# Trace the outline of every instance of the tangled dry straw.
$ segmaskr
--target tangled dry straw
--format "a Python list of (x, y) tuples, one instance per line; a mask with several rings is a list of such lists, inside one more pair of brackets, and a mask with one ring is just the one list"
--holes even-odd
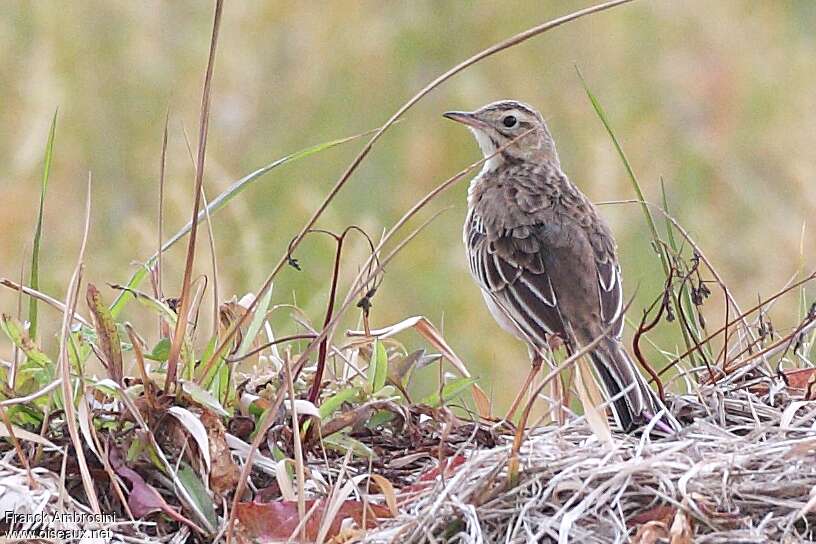
[(491, 449), (466, 453), (467, 461), (445, 479), (423, 491), (400, 516), (365, 537), (365, 542), (437, 542), (486, 543), (503, 542), (660, 543), (813, 543), (816, 499), (816, 467), (813, 462), (816, 445), (816, 409), (810, 404), (789, 399), (784, 392), (770, 402), (744, 390), (724, 397), (720, 389), (711, 386), (698, 395), (673, 397), (674, 410), (693, 422), (673, 437), (618, 436), (612, 449), (600, 444), (582, 417), (562, 427), (542, 427), (531, 435), (522, 449), (522, 472), (517, 487), (504, 486), (510, 443)]

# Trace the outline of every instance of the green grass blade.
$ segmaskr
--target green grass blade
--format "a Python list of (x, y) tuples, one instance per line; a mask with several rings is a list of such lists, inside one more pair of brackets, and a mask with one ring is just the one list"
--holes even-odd
[(673, 230), (673, 226), (668, 216), (670, 214), (667, 195), (663, 178), (661, 176), (660, 180), (661, 198), (663, 210), (666, 212), (665, 221), (665, 226), (669, 245), (676, 254), (679, 254), (679, 247), (674, 236)]
[(647, 204), (645, 197), (638, 180), (625, 153), (614, 132), (601, 105), (589, 88), (579, 68), (576, 65), (576, 71), (584, 89), (595, 111), (605, 128), (626, 170), (634, 190), (640, 203), (641, 209), (652, 234), (653, 239), (657, 245), (657, 249), (660, 255), (665, 274), (668, 275), (670, 268), (670, 264), (664, 249), (660, 243), (660, 238), (655, 221)]
[[(252, 172), (232, 183), (229, 187), (210, 202), (206, 209), (199, 212), (196, 220), (199, 224), (208, 214), (212, 215), (222, 208), (261, 177), (278, 167), (288, 163), (303, 159), (315, 154), (355, 140), (370, 134), (372, 131), (322, 143), (294, 152)], [(135, 289), (147, 275), (149, 267), (153, 265), (158, 257), (158, 252), (152, 255), (131, 277), (126, 285), (127, 289)], [(127, 290), (121, 292), (111, 307), (111, 314), (116, 318), (128, 302), (133, 298), (133, 294)], [(190, 221), (162, 245), (162, 252), (167, 251), (189, 233), (192, 227), (192, 222)]]
[(422, 399), (419, 404), (425, 404), (434, 407), (439, 406), (452, 400), (465, 391), (472, 385), (477, 382), (477, 379), (472, 377), (465, 377), (455, 379), (449, 382), (442, 387), (441, 393), (438, 391)]
[(387, 375), (388, 359), (386, 350), (384, 344), (377, 339), (375, 339), (368, 371), (368, 383), (371, 388), (371, 393), (376, 393), (384, 387)]
[[(661, 176), (660, 181), (662, 207), (666, 214), (665, 219), (665, 225), (668, 243), (674, 253), (680, 255), (681, 249), (674, 235), (674, 228), (669, 218), (670, 212), (667, 195), (663, 178)], [(686, 316), (693, 316), (694, 306), (691, 296), (690, 290), (686, 287), (681, 287), (681, 302)], [(702, 336), (698, 328), (697, 320), (691, 320), (690, 325), (694, 329), (697, 340)], [(697, 352), (691, 352), (690, 357), (693, 365), (697, 358)], [(706, 343), (704, 347), (709, 356), (712, 356), (710, 344)], [(687, 335), (685, 329), (682, 329), (685, 338)]]
[[(33, 243), (32, 258), (30, 272), (29, 286), (33, 289), (39, 291), (39, 258), (42, 233), (45, 198), (52, 161), (58, 110), (54, 114), (51, 124), (45, 152), (43, 174), (41, 184), (40, 198), (37, 222)], [(30, 324), (29, 333), (30, 336), (35, 342), (37, 337), (38, 315), (38, 300), (34, 297), (30, 297), (28, 319)]]
[[(648, 205), (638, 180), (625, 153), (614, 132), (600, 103), (591, 91), (579, 68), (576, 65), (576, 71), (584, 89), (595, 111), (605, 128), (626, 170), (633, 188), (640, 203), (641, 209), (651, 232), (654, 245), (659, 255), (666, 279), (668, 278), (671, 268), (668, 252), (664, 246), (659, 234), (656, 223)], [(680, 327), (687, 349), (692, 349), (694, 345), (685, 328), (681, 325)], [(691, 321), (692, 314), (685, 313)], [(672, 290), (676, 298), (676, 292), (673, 286)]]
[(248, 353), (267, 318), (267, 313), (271, 302), (272, 286), (265, 293), (259, 304), (256, 307), (249, 326), (236, 354), (236, 358), (241, 358)]

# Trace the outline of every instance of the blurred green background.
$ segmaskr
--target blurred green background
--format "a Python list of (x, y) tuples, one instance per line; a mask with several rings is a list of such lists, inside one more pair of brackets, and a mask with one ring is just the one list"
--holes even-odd
[[(431, 188), (480, 156), (470, 134), (439, 115), (447, 109), (473, 109), (489, 101), (511, 97), (526, 101), (542, 110), (558, 143), (564, 170), (597, 202), (635, 197), (621, 163), (583, 91), (574, 69), (577, 63), (605, 109), (650, 199), (659, 200), (659, 177), (664, 178), (673, 211), (718, 268), (744, 308), (777, 291), (793, 274), (816, 265), (812, 248), (816, 202), (816, 3), (810, 1), (642, 1), (566, 25), (473, 66), (432, 92), (381, 140), (318, 224), (334, 231), (356, 223), (376, 238)], [(30, 257), (47, 129), (55, 109), (59, 107), (55, 156), (46, 207), (41, 288), (62, 299), (80, 243), (86, 175), (94, 173), (93, 218), (84, 278), (95, 283), (122, 282), (155, 249), (159, 161), (164, 117), (170, 111), (165, 233), (173, 232), (189, 219), (194, 169), (182, 135), (185, 127), (195, 146), (202, 79), (209, 45), (212, 7), (208, 2), (3, 2), (0, 6), (0, 275), (17, 279)], [(248, 172), (299, 148), (377, 127), (428, 81), (477, 51), (526, 28), (590, 4), (586, 2), (226, 2), (216, 65), (205, 183), (210, 198)], [(467, 182), (462, 182), (437, 200), (425, 214), (453, 205), (394, 261), (374, 302), (372, 326), (382, 326), (419, 313), (430, 318), (503, 406), (508, 403), (528, 368), (526, 348), (497, 328), (466, 270), (460, 239)], [(215, 217), (221, 298), (256, 290), (292, 238), (363, 144), (356, 142), (275, 170)], [(641, 211), (631, 204), (602, 207), (618, 238), (627, 294), (638, 293), (630, 314), (637, 319), (662, 286), (662, 274)], [(333, 249), (324, 237), (308, 238), (296, 255), (304, 271), (285, 268), (275, 285), (274, 303), (296, 302), (315, 323), (322, 322)], [(168, 296), (178, 292), (184, 260), (183, 243), (167, 257), (164, 278)], [(773, 308), (778, 330), (795, 324), (798, 312), (795, 296)], [(344, 261), (344, 288), (366, 254), (358, 243)], [(57, 314), (43, 308), (43, 343), (53, 342)], [(660, 327), (652, 336), (666, 348), (680, 341), (675, 328)], [(709, 323), (722, 323), (723, 306), (716, 295), (707, 306)], [(206, 238), (200, 238), (198, 273), (209, 274)], [(293, 323), (283, 311), (276, 314), (280, 335), (294, 331)], [(13, 314), (17, 297), (0, 291), (0, 309)], [(123, 317), (140, 323), (144, 310), (132, 304)], [(424, 344), (415, 334), (400, 337), (411, 347)], [(0, 356), (8, 361), (11, 347), (3, 343)], [(345, 325), (356, 327), (356, 314)]]

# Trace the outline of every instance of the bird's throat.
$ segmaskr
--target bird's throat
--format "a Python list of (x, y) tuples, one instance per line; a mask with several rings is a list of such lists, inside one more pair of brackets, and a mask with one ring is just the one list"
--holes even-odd
[(498, 148), (492, 138), (484, 132), (476, 128), (470, 127), (470, 129), (474, 135), (484, 156), (485, 157), (491, 157), (486, 160), (480, 173), (480, 176), (486, 173), (496, 170), (501, 164), (503, 160), (501, 154), (495, 154)]

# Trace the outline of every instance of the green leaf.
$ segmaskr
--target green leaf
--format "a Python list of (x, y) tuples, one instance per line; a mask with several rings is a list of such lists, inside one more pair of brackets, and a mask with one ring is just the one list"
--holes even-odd
[(371, 392), (375, 393), (381, 389), (385, 384), (387, 376), (388, 364), (388, 359), (384, 344), (377, 339), (375, 339), (372, 351), (372, 359), (369, 365), (368, 372), (368, 382), (371, 387)]
[(394, 419), (395, 415), (394, 413), (387, 410), (379, 410), (373, 415), (365, 425), (369, 429), (374, 430), (379, 427), (389, 422)]
[(579, 68), (576, 65), (576, 71), (584, 89), (595, 111), (605, 128), (624, 166), (637, 197), (640, 202), (640, 206), (651, 232), (653, 240), (657, 243), (658, 249), (665, 274), (668, 276), (670, 268), (670, 264), (664, 248), (659, 243), (660, 238), (655, 221), (649, 208), (646, 199), (632, 167), (607, 118), (606, 114), (600, 103), (589, 88)]
[(271, 301), (273, 286), (270, 286), (265, 292), (263, 297), (256, 306), (254, 311), (254, 315), (240, 346), (236, 354), (236, 358), (240, 358), (250, 351), (250, 348), (255, 340), (266, 318), (268, 309)]
[(169, 354), (171, 344), (170, 339), (165, 337), (160, 340), (157, 343), (149, 354), (145, 354), (144, 357), (150, 360), (159, 362), (163, 362), (167, 361)]
[(377, 459), (378, 457), (373, 450), (361, 442), (351, 437), (344, 433), (340, 432), (327, 437), (323, 438), (322, 443), (326, 447), (344, 454), (351, 449), (353, 454), (359, 457)]
[[(299, 160), (339, 145), (353, 141), (371, 133), (370, 131), (365, 133), (326, 142), (303, 149), (281, 158), (251, 173), (236, 181), (209, 203), (206, 209), (201, 211), (196, 219), (198, 224), (208, 215), (212, 215), (226, 205), (258, 179), (276, 168), (285, 164)], [(137, 288), (146, 276), (150, 267), (155, 263), (159, 253), (155, 253), (132, 275), (126, 285), (127, 289), (121, 292), (111, 307), (111, 312), (115, 319), (133, 296), (131, 290)], [(190, 221), (162, 245), (162, 252), (166, 251), (172, 247), (189, 233), (192, 227), (192, 222)]]
[(180, 468), (177, 474), (179, 480), (184, 487), (194, 504), (192, 505), (205, 520), (209, 523), (211, 531), (218, 527), (218, 519), (213, 506), (213, 502), (201, 480), (191, 467), (184, 463)]
[(22, 323), (15, 318), (7, 314), (3, 314), (0, 320), (0, 327), (10, 340), (15, 345), (27, 356), (28, 360), (35, 363), (42, 368), (53, 369), (54, 365), (48, 356), (43, 352), (39, 348), (24, 329)]
[(171, 327), (175, 326), (177, 319), (177, 315), (175, 311), (170, 308), (167, 304), (144, 292), (126, 287), (115, 285), (114, 288), (129, 292), (138, 302), (148, 309), (160, 315)]
[[(39, 207), (37, 221), (33, 243), (32, 258), (31, 264), (29, 286), (35, 290), (39, 290), (39, 258), (42, 233), (45, 200), (49, 177), (52, 161), (58, 110), (56, 110), (52, 119), (45, 153), (43, 173), (41, 184)], [(30, 297), (28, 318), (30, 325), (29, 331), (30, 337), (36, 340), (38, 323), (38, 301), (36, 297)]]
[(212, 394), (206, 390), (203, 389), (194, 382), (185, 380), (181, 381), (183, 391), (188, 394), (191, 398), (199, 404), (208, 408), (218, 414), (225, 417), (229, 417), (230, 415)]
[(473, 377), (463, 377), (451, 381), (444, 385), (441, 392), (441, 399), (438, 391), (421, 400), (421, 404), (425, 404), (434, 407), (450, 401), (466, 390), (478, 380)]
[(23, 404), (18, 404), (7, 407), (7, 415), (12, 422), (22, 427), (33, 428), (39, 429), (42, 425), (43, 415), (38, 411), (30, 407)]
[(328, 398), (320, 405), (319, 410), (321, 419), (324, 420), (330, 417), (336, 411), (341, 408), (344, 403), (349, 402), (353, 399), (358, 397), (360, 393), (360, 387), (349, 387), (342, 390)]

